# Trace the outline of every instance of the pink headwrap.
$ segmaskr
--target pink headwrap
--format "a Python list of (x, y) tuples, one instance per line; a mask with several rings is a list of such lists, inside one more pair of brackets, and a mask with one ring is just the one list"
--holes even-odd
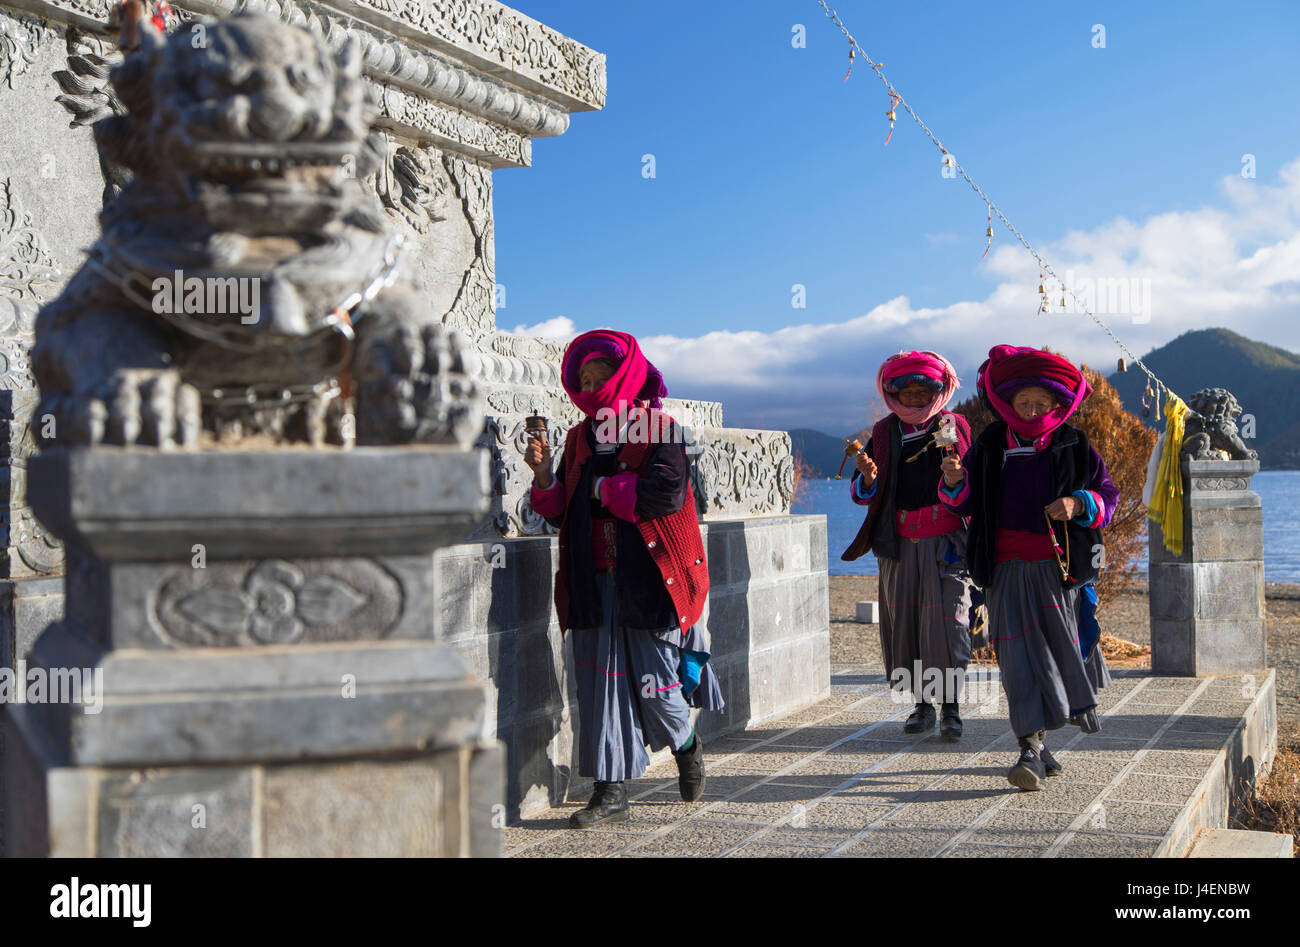
[[(896, 354), (887, 359), (879, 368), (876, 381), (878, 391), (887, 406), (904, 422), (915, 425), (925, 424), (943, 409), (959, 386), (959, 381), (953, 367), (946, 358), (929, 350), (921, 352), (915, 351)], [(921, 374), (941, 382), (943, 386), (927, 406), (916, 408), (907, 407), (885, 387), (886, 380), (909, 374)]]
[[(636, 400), (648, 401), (651, 407), (661, 408), (661, 398), (667, 394), (661, 374), (643, 355), (635, 338), (631, 334), (601, 329), (587, 332), (574, 339), (567, 348), (562, 361), (561, 378), (563, 386), (577, 407), (587, 415), (593, 417), (604, 407), (618, 413), (625, 410)], [(581, 391), (580, 370), (585, 363), (596, 357), (608, 359), (618, 364), (616, 371), (601, 388), (593, 392)]]
[[(988, 358), (979, 368), (976, 388), (983, 393), (996, 413), (1019, 435), (1033, 440), (1039, 449), (1046, 445), (1047, 437), (1073, 414), (1093, 390), (1078, 368), (1061, 356), (1035, 348), (1000, 345), (990, 349)], [(1022, 379), (1051, 391), (1058, 399), (1058, 408), (1028, 421), (1020, 417), (1007, 399), (998, 394), (997, 388), (1010, 389), (1009, 381)], [(1070, 401), (1062, 403), (1059, 395), (1063, 392), (1069, 396)]]

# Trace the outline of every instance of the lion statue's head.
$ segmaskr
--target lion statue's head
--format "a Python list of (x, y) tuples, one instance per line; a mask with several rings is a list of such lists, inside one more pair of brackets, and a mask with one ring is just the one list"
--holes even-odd
[[(358, 40), (340, 32), (336, 53), (321, 36), (267, 17), (241, 15), (217, 22), (195, 22), (166, 36), (150, 33), (139, 51), (112, 72), (111, 82), (126, 113), (96, 123), (96, 139), (107, 160), (129, 169), (146, 188), (165, 187), (184, 202), (201, 201), (216, 225), (226, 216), (242, 230), (258, 229), (258, 208), (274, 207), (280, 216), (274, 227), (293, 226), (292, 204), (307, 203), (337, 215), (346, 209), (342, 196), (345, 184), (371, 172), (377, 157), (366, 139), (376, 108), (367, 98), (361, 76), (361, 52)], [(321, 199), (332, 194), (337, 200), (322, 207)]]

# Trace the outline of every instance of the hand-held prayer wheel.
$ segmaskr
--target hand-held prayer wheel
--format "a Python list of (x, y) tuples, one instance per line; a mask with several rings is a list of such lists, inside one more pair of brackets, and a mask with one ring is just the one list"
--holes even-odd
[(547, 436), (547, 422), (545, 416), (535, 415), (526, 416), (525, 423), (525, 431), (531, 437), (538, 437), (545, 443)]
[(856, 439), (845, 439), (844, 457), (835, 478), (837, 480), (842, 480), (842, 472), (846, 463), (848, 458), (853, 457), (862, 452), (864, 445)]
[(938, 429), (933, 436), (934, 443), (939, 446), (945, 455), (949, 455), (953, 453), (958, 442), (958, 436), (955, 424), (946, 415), (941, 422)]

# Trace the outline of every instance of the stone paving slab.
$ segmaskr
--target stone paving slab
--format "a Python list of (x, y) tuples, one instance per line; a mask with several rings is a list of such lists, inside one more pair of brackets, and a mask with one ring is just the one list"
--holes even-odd
[(1071, 726), (1049, 734), (1047, 742), (1065, 769), (1039, 792), (1021, 792), (1004, 778), (1019, 752), (1007, 725), (1005, 698), (989, 686), (997, 671), (979, 667), (980, 703), (967, 705), (963, 739), (950, 744), (936, 734), (904, 735), (901, 725), (912, 707), (890, 693), (881, 669), (858, 665), (834, 665), (830, 697), (794, 714), (706, 743), (708, 786), (703, 799), (689, 805), (678, 798), (674, 763), (659, 764), (630, 784), (632, 820), (585, 831), (568, 830), (567, 819), (585, 800), (543, 811), (503, 830), (503, 850), (508, 857), (1096, 857), (1147, 857), (1168, 852), (1204, 781), (1215, 773), (1258, 697), (1239, 677), (1210, 679), (1156, 678), (1139, 671), (1120, 671), (1101, 697), (1102, 732), (1087, 736)]

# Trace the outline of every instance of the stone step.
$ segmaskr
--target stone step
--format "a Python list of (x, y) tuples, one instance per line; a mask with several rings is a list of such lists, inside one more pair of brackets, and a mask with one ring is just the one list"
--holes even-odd
[(1187, 858), (1294, 858), (1294, 837), (1288, 834), (1220, 828), (1206, 828), (1195, 839)]
[(690, 805), (679, 800), (674, 764), (654, 765), (642, 778), (628, 783), (632, 820), (581, 832), (566, 828), (568, 816), (585, 801), (585, 795), (504, 828), (503, 851), (510, 856), (867, 857), (881, 855), (926, 857), (1185, 857), (1201, 830), (1226, 826), (1229, 809), (1251, 778), (1269, 765), (1276, 743), (1274, 672), (1217, 678), (1157, 677), (1138, 669), (1113, 670), (1113, 683), (1100, 694), (1101, 732), (1086, 735), (1071, 726), (1049, 733), (1047, 743), (1065, 770), (1034, 792), (1017, 791), (1005, 777), (1018, 752), (996, 668), (970, 668), (962, 708), (965, 730), (959, 742), (945, 742), (937, 732), (903, 734), (903, 722), (912, 710), (911, 696), (890, 692), (881, 667), (832, 665), (832, 694), (804, 710), (705, 742), (708, 782), (703, 798)]

